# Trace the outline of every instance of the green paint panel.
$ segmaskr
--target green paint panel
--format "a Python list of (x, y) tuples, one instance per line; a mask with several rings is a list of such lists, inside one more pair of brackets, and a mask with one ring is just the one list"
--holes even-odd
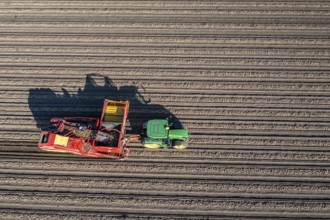
[(174, 129), (169, 131), (169, 138), (172, 140), (184, 140), (182, 141), (188, 140), (188, 130), (184, 129)]

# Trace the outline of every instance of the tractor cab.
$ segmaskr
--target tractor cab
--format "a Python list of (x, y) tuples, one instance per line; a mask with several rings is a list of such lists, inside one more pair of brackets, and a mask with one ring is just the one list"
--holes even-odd
[(143, 145), (147, 148), (158, 148), (163, 147), (161, 148), (167, 149), (172, 147), (178, 149), (183, 149), (187, 147), (188, 135), (189, 135), (187, 130), (185, 129), (175, 129), (170, 125), (168, 120), (166, 119), (153, 119), (144, 124)]

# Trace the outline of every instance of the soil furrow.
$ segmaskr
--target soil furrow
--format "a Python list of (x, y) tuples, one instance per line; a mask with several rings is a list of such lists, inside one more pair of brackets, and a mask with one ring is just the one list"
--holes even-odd
[[(197, 182), (193, 180), (186, 180), (182, 181), (178, 180), (153, 180), (145, 181), (137, 179), (119, 179), (115, 180), (98, 178), (94, 177), (88, 178), (54, 176), (45, 178), (44, 176), (33, 175), (12, 177), (3, 174), (0, 178), (1, 184), (5, 186), (12, 186), (13, 189), (15, 185), (20, 186), (33, 186), (37, 185), (45, 188), (51, 186), (54, 188), (59, 187), (63, 188), (70, 186), (70, 188), (85, 189), (94, 188), (96, 183), (102, 189), (134, 190), (163, 191), (199, 192), (200, 193), (208, 191), (218, 193), (222, 192), (245, 193), (284, 193), (302, 195), (300, 194), (313, 195), (323, 195), (329, 193), (329, 186), (326, 184), (291, 182), (275, 182), (271, 183), (259, 181), (254, 182), (242, 181), (229, 182), (223, 181), (201, 181)], [(167, 188), (163, 188), (165, 184)]]
[(112, 207), (120, 207), (125, 204), (135, 208), (147, 206), (157, 208), (165, 208), (170, 205), (175, 205), (176, 209), (189, 208), (195, 208), (196, 210), (239, 209), (262, 210), (266, 208), (270, 210), (283, 211), (287, 210), (288, 211), (293, 209), (296, 211), (316, 211), (326, 213), (328, 213), (329, 207), (328, 201), (319, 200), (306, 200), (308, 201), (300, 200), (299, 202), (293, 201), (268, 201), (265, 199), (253, 199), (249, 198), (249, 201), (243, 201), (232, 199), (223, 198), (215, 199), (205, 197), (199, 198), (194, 198), (193, 196), (185, 197), (176, 196), (176, 198), (170, 197), (167, 198), (162, 196), (156, 198), (146, 195), (137, 196), (133, 199), (128, 195), (118, 195), (114, 194), (110, 195), (105, 195), (101, 197), (98, 195), (90, 195), (74, 193), (58, 193), (54, 194), (40, 190), (37, 195), (34, 195), (30, 192), (22, 192), (20, 196), (15, 193), (10, 192), (0, 194), (2, 201), (17, 203), (17, 201), (24, 202), (28, 201), (32, 204), (53, 204), (54, 206), (58, 204), (71, 206), (76, 203), (83, 204), (87, 206), (99, 206), (102, 204), (108, 204)]
[[(302, 177), (285, 176), (244, 176), (222, 175), (203, 175), (171, 174), (166, 174), (159, 175), (159, 173), (150, 174), (144, 173), (125, 173), (119, 172), (111, 173), (97, 172), (75, 171), (70, 170), (66, 171), (60, 170), (51, 170), (47, 169), (35, 170), (36, 169), (23, 170), (20, 168), (16, 170), (12, 169), (2, 169), (1, 167), (0, 172), (1, 175), (26, 175), (24, 176), (33, 175), (44, 175), (46, 176), (59, 175), (67, 177), (76, 176), (87, 177), (110, 178), (112, 179), (117, 178), (135, 178), (147, 180), (149, 179), (160, 180), (165, 180), (169, 179), (174, 180), (180, 179), (181, 180), (189, 180), (202, 181), (206, 180), (215, 181), (223, 180), (230, 181), (254, 181), (277, 182), (293, 182), (316, 183), (329, 184), (330, 180), (329, 178), (321, 177), (310, 177), (306, 176)], [(65, 188), (62, 190), (68, 191), (69, 189)], [(102, 188), (98, 190), (102, 192)], [(324, 198), (328, 198), (326, 195)]]
[[(262, 176), (269, 177), (274, 177), (317, 178), (328, 176), (330, 170), (328, 166), (321, 163), (318, 166), (314, 167), (312, 163), (305, 162), (301, 164), (309, 165), (308, 169), (299, 166), (294, 167), (293, 164), (300, 164), (297, 162), (291, 164), (279, 163), (278, 167), (270, 165), (272, 164), (276, 164), (276, 160), (269, 163), (251, 165), (247, 163), (244, 165), (233, 165), (226, 161), (218, 164), (198, 165), (174, 163), (171, 166), (171, 163), (149, 163), (139, 161), (127, 163), (125, 165), (118, 163), (101, 163), (99, 164), (90, 162), (87, 167), (84, 163), (67, 163), (65, 168), (61, 162), (53, 161), (52, 163), (39, 161), (29, 161), (25, 160), (21, 162), (8, 160), (0, 160), (0, 169), (4, 172), (16, 169), (26, 169), (32, 172), (37, 172), (40, 170), (46, 170), (50, 172), (62, 171), (69, 172), (78, 172), (82, 169), (86, 173), (101, 175), (105, 172), (116, 174), (124, 173), (128, 175), (143, 175), (148, 174), (152, 176), (156, 175), (160, 173), (164, 174), (179, 175), (191, 175), (197, 172), (199, 176), (223, 176), (230, 175), (239, 177), (240, 175), (258, 177)], [(226, 167), (223, 166), (227, 163)]]

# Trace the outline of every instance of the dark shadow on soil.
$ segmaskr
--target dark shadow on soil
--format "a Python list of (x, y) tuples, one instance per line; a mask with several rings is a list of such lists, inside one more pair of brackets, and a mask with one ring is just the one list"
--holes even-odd
[[(30, 89), (29, 92), (28, 103), (38, 127), (42, 130), (47, 130), (49, 121), (51, 118), (58, 117), (100, 117), (104, 98), (106, 99), (130, 101), (130, 107), (128, 119), (131, 125), (131, 131), (128, 133), (140, 133), (142, 128), (142, 123), (148, 120), (153, 119), (170, 117), (178, 128), (182, 126), (178, 119), (162, 105), (155, 104), (151, 104), (149, 100), (145, 100), (139, 91), (144, 87), (139, 88), (135, 85), (117, 87), (109, 77), (108, 77), (97, 74), (87, 74), (85, 80), (85, 84), (84, 88), (79, 88), (75, 94), (70, 94), (65, 88), (61, 88), (63, 94), (57, 94), (52, 90), (48, 88), (40, 88)], [(102, 85), (98, 84), (98, 82), (103, 81)]]

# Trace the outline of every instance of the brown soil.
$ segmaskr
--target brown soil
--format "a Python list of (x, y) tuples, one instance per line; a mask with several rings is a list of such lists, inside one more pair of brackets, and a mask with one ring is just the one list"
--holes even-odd
[[(97, 1), (83, 1), (53, 0), (35, 1), (8, 0), (0, 2), (0, 177), (0, 219), (267, 219), (330, 219), (330, 51), (330, 2), (323, 0), (315, 1), (299, 0), (287, 2), (282, 0), (228, 1)], [(92, 159), (66, 154), (52, 154), (39, 151), (37, 144), (40, 132), (51, 117), (74, 116), (96, 116), (100, 114), (103, 98), (131, 101), (128, 130), (135, 133), (147, 119), (165, 117), (170, 114), (190, 131), (189, 149), (183, 151), (167, 150), (147, 150), (138, 144), (130, 144), (131, 154), (127, 160), (121, 161)]]

